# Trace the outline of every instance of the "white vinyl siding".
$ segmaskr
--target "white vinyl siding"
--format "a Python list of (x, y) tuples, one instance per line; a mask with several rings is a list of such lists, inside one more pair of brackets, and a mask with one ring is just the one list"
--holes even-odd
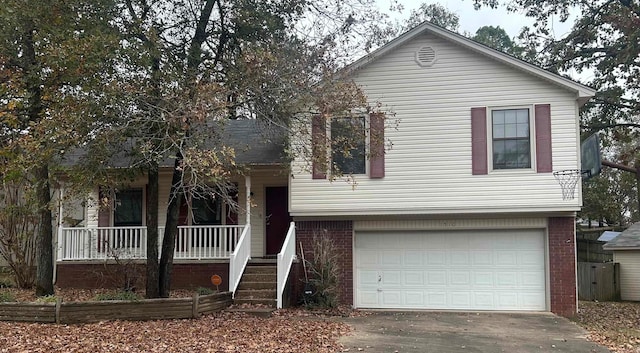
[(621, 300), (640, 301), (640, 276), (638, 275), (640, 272), (640, 250), (617, 250), (613, 252), (614, 254), (614, 262), (620, 263), (620, 282)]
[[(581, 204), (580, 189), (578, 185), (575, 200), (563, 200), (560, 187), (551, 173), (537, 173), (533, 170), (504, 170), (486, 175), (471, 175), (471, 131), (470, 108), (478, 107), (518, 107), (551, 104), (553, 170), (577, 169), (579, 161), (578, 150), (579, 140), (576, 95), (561, 87), (431, 35), (423, 35), (355, 72), (354, 80), (362, 86), (370, 102), (380, 102), (385, 110), (396, 114), (389, 119), (398, 121), (398, 128), (386, 128), (385, 135), (393, 145), (385, 154), (386, 173), (382, 180), (356, 176), (354, 186), (341, 181), (313, 180), (303, 157), (294, 161), (291, 181), (291, 213), (295, 216), (370, 214), (407, 214), (567, 211), (577, 211)], [(432, 46), (437, 53), (438, 59), (431, 67), (420, 67), (414, 60), (416, 50), (424, 46)], [(532, 163), (536, 159), (532, 150)]]

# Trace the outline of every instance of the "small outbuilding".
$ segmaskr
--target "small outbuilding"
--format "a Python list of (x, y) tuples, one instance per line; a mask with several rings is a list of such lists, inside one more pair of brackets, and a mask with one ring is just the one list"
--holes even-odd
[(640, 222), (637, 222), (608, 242), (603, 247), (604, 250), (609, 250), (613, 251), (613, 256), (614, 262), (620, 264), (620, 294), (622, 300), (640, 301)]

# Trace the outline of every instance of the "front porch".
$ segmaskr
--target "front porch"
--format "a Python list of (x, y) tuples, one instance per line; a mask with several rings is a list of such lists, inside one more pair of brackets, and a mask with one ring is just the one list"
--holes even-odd
[[(175, 245), (173, 283), (180, 283), (182, 287), (210, 287), (209, 278), (215, 274), (221, 276), (224, 284), (218, 289), (231, 291), (235, 297), (251, 256), (251, 224), (246, 225), (202, 226), (179, 226)], [(99, 285), (98, 280), (105, 276), (100, 269), (117, 275), (119, 271), (135, 269), (141, 274), (147, 250), (147, 228), (143, 226), (124, 227), (60, 227), (57, 243), (57, 268), (61, 268), (64, 275), (62, 281), (65, 286), (77, 286), (83, 281), (95, 276), (94, 285)], [(276, 257), (274, 283), (276, 297), (270, 299), (275, 307), (282, 308), (285, 288), (295, 256), (295, 224), (291, 221), (281, 248)], [(161, 246), (165, 228), (159, 228), (159, 249)], [(249, 289), (243, 288), (243, 297), (264, 291), (253, 292)], [(119, 268), (124, 265), (127, 269)]]

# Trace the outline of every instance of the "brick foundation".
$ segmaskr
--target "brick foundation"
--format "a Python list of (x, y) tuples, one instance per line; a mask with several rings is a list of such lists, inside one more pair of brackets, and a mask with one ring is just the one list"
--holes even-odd
[[(339, 281), (338, 285), (340, 289), (339, 298), (340, 304), (353, 306), (353, 225), (351, 221), (296, 221), (297, 256), (301, 259), (299, 244), (302, 243), (306, 259), (310, 260), (312, 256), (313, 252), (312, 242), (314, 234), (322, 234), (326, 229), (326, 234), (331, 237), (338, 253), (340, 272)], [(303, 288), (303, 281), (299, 280), (294, 288), (294, 296), (300, 298)], [(295, 271), (300, 274), (300, 278), (304, 280), (304, 272), (300, 267)]]
[(572, 217), (550, 217), (548, 221), (549, 272), (550, 278), (550, 296), (551, 312), (561, 316), (568, 317), (576, 316), (576, 287), (575, 238), (575, 219)]
[[(125, 269), (122, 265), (112, 264), (82, 264), (64, 263), (57, 265), (57, 280), (56, 285), (62, 288), (81, 288), (85, 289), (102, 288), (119, 288), (123, 286), (125, 272), (135, 278), (135, 287), (140, 291), (144, 291), (146, 278), (144, 263), (129, 264)], [(223, 291), (228, 291), (229, 263), (192, 263), (184, 264), (180, 263), (173, 265), (171, 289), (191, 289), (199, 287), (213, 288), (209, 278), (214, 274), (220, 275), (223, 281), (219, 289)]]

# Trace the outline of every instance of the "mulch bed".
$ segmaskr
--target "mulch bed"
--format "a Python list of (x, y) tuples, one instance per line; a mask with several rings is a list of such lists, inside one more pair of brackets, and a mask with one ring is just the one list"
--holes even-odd
[[(112, 289), (91, 289), (55, 288), (55, 296), (62, 299), (64, 301), (86, 301), (93, 300), (99, 294), (110, 294), (119, 292), (118, 290)], [(36, 297), (34, 290), (29, 290), (13, 288), (0, 288), (0, 293), (6, 292), (11, 293), (17, 302), (33, 302), (35, 301), (42, 300), (44, 299)], [(184, 298), (191, 297), (195, 291), (191, 290), (175, 290), (170, 292), (170, 297), (175, 298)], [(141, 298), (144, 298), (144, 291), (137, 294), (139, 294)]]

